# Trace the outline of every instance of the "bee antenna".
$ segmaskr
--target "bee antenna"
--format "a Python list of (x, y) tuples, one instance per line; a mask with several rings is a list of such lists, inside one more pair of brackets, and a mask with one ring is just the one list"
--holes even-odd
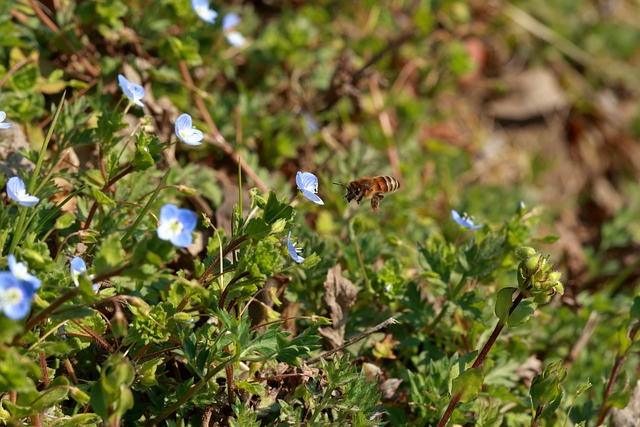
[(345, 188), (347, 187), (343, 184), (338, 182), (333, 182), (334, 185), (337, 185)]

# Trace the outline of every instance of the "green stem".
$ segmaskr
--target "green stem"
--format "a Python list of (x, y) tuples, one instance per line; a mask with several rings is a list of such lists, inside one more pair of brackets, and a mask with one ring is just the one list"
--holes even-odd
[(155, 201), (159, 193), (163, 187), (166, 180), (171, 169), (167, 169), (166, 173), (165, 173), (156, 189), (136, 219), (133, 225), (128, 228), (128, 230), (121, 240), (122, 243), (126, 242), (137, 228), (138, 225), (142, 220), (152, 205)]
[(206, 376), (201, 380), (195, 384), (184, 394), (178, 398), (176, 402), (160, 413), (157, 417), (150, 420), (146, 425), (153, 426), (158, 425), (159, 422), (163, 420), (176, 411), (209, 382), (214, 376), (231, 363), (235, 362), (237, 356), (233, 356), (224, 361), (213, 369), (210, 369)]

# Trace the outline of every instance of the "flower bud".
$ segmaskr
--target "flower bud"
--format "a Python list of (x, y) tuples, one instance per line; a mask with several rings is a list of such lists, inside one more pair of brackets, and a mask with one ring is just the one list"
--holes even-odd
[(530, 247), (518, 247), (515, 252), (517, 257), (522, 260), (525, 260), (536, 255), (536, 250)]

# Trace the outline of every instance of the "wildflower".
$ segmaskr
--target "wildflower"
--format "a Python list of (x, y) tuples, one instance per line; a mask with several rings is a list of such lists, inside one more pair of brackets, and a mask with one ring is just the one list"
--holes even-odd
[(208, 0), (192, 0), (191, 3), (192, 8), (197, 15), (203, 20), (211, 24), (214, 24), (217, 17), (218, 13), (210, 8)]
[(315, 175), (309, 172), (302, 172), (298, 171), (296, 177), (296, 183), (298, 188), (302, 193), (304, 197), (317, 204), (324, 205), (324, 203), (320, 197), (316, 195), (318, 188), (318, 180)]
[(185, 113), (179, 116), (175, 123), (175, 132), (179, 139), (189, 145), (195, 146), (200, 145), (203, 138), (203, 132), (192, 126), (192, 119), (190, 115)]
[(12, 123), (3, 123), (6, 118), (6, 114), (4, 111), (0, 111), (0, 129), (7, 129), (11, 127), (12, 125)]
[(27, 194), (24, 182), (18, 177), (13, 177), (8, 180), (6, 188), (7, 194), (12, 200), (16, 201), (20, 205), (29, 207), (33, 206), (41, 200), (38, 197)]
[(34, 292), (41, 287), (41, 280), (34, 276), (29, 273), (27, 264), (21, 262), (17, 262), (15, 256), (11, 253), (8, 257), (8, 263), (9, 269), (12, 275), (22, 282), (29, 284)]
[(475, 230), (483, 227), (483, 225), (475, 225), (473, 219), (465, 213), (461, 216), (457, 211), (451, 209), (451, 213), (453, 220), (461, 226), (468, 229)]
[(128, 81), (123, 75), (119, 74), (118, 77), (119, 84), (123, 91), (126, 97), (131, 101), (140, 107), (144, 107), (144, 104), (140, 100), (145, 94), (145, 90), (141, 85)]
[(164, 240), (168, 240), (175, 246), (183, 248), (188, 247), (192, 242), (192, 232), (194, 231), (197, 221), (197, 217), (195, 213), (187, 209), (180, 209), (172, 204), (165, 204), (160, 211), (160, 223), (157, 228), (157, 234), (160, 239)]
[(223, 31), (228, 42), (233, 46), (239, 47), (245, 44), (245, 38), (238, 32), (234, 29), (240, 22), (240, 18), (237, 14), (233, 13), (226, 14), (223, 19), (222, 26)]
[(0, 273), (0, 311), (4, 313), (9, 318), (15, 320), (19, 320), (25, 317), (30, 312), (30, 304), (35, 294), (33, 287), (27, 282), (19, 279), (12, 273), (4, 271)]
[(292, 243), (290, 238), (291, 236), (291, 230), (290, 230), (287, 236), (287, 246), (288, 252), (290, 256), (294, 261), (298, 263), (302, 263), (305, 259), (304, 257), (300, 256), (300, 253), (304, 253), (304, 249), (300, 248), (296, 248), (295, 245), (298, 242)]

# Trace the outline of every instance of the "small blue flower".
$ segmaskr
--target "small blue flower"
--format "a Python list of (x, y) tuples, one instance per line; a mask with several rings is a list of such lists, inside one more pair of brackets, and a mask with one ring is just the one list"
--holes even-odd
[(28, 282), (18, 279), (14, 274), (4, 271), (0, 273), (0, 312), (2, 312), (11, 319), (15, 320), (19, 320), (25, 317), (30, 312), (30, 305), (36, 290)]
[(140, 107), (144, 107), (144, 104), (140, 100), (145, 94), (145, 90), (141, 85), (128, 81), (123, 75), (119, 74), (118, 77), (119, 84), (123, 91), (123, 92), (128, 99)]
[(200, 145), (203, 138), (203, 132), (193, 127), (191, 115), (185, 113), (179, 116), (175, 123), (175, 132), (179, 139), (189, 145), (195, 146)]
[(310, 113), (307, 112), (303, 114), (304, 120), (304, 128), (303, 130), (306, 137), (310, 136), (314, 133), (318, 132), (319, 128), (319, 126)]
[(7, 129), (11, 127), (12, 125), (12, 123), (3, 123), (6, 118), (6, 114), (4, 111), (0, 111), (0, 129)]
[(296, 177), (296, 182), (298, 189), (302, 192), (303, 196), (311, 201), (320, 205), (324, 205), (324, 203), (320, 197), (315, 194), (318, 192), (318, 180), (315, 175), (309, 172), (302, 172), (298, 171)]
[(291, 239), (291, 229), (288, 233), (287, 238), (287, 246), (288, 252), (290, 256), (294, 261), (298, 263), (302, 263), (305, 259), (305, 258), (299, 255), (304, 252), (304, 249), (300, 248), (296, 248), (295, 245), (297, 242), (292, 244)]
[(465, 213), (461, 216), (456, 210), (451, 210), (451, 214), (454, 221), (461, 226), (468, 229), (475, 230), (483, 227), (483, 225), (475, 225), (473, 219)]
[(195, 213), (187, 209), (180, 209), (172, 204), (165, 204), (160, 211), (160, 222), (157, 228), (157, 234), (160, 239), (164, 240), (168, 240), (174, 245), (181, 248), (188, 247), (192, 242), (192, 233), (195, 229), (197, 222), (197, 217)]
[(238, 32), (234, 29), (240, 22), (240, 18), (237, 14), (233, 13), (229, 13), (223, 17), (222, 28), (226, 38), (229, 43), (233, 46), (239, 47), (245, 44), (245, 38)]
[(13, 177), (8, 180), (6, 188), (7, 194), (11, 199), (15, 201), (19, 204), (23, 206), (31, 207), (38, 203), (40, 199), (38, 197), (30, 195), (26, 193), (26, 188), (24, 182), (18, 177)]
[(192, 0), (191, 3), (192, 8), (197, 15), (203, 20), (211, 24), (214, 24), (218, 15), (218, 13), (210, 8), (208, 0)]
[[(71, 277), (76, 287), (80, 286), (79, 285), (79, 276), (85, 276), (87, 280), (93, 280), (93, 275), (86, 275), (87, 269), (86, 264), (81, 257), (74, 257), (70, 262), (70, 271)], [(93, 284), (93, 290), (97, 292), (99, 289), (99, 284)]]
[(12, 253), (8, 257), (8, 263), (9, 269), (12, 275), (22, 282), (24, 282), (31, 286), (31, 288), (34, 292), (41, 287), (41, 280), (34, 276), (29, 273), (27, 264), (21, 262), (17, 262), (15, 257)]

